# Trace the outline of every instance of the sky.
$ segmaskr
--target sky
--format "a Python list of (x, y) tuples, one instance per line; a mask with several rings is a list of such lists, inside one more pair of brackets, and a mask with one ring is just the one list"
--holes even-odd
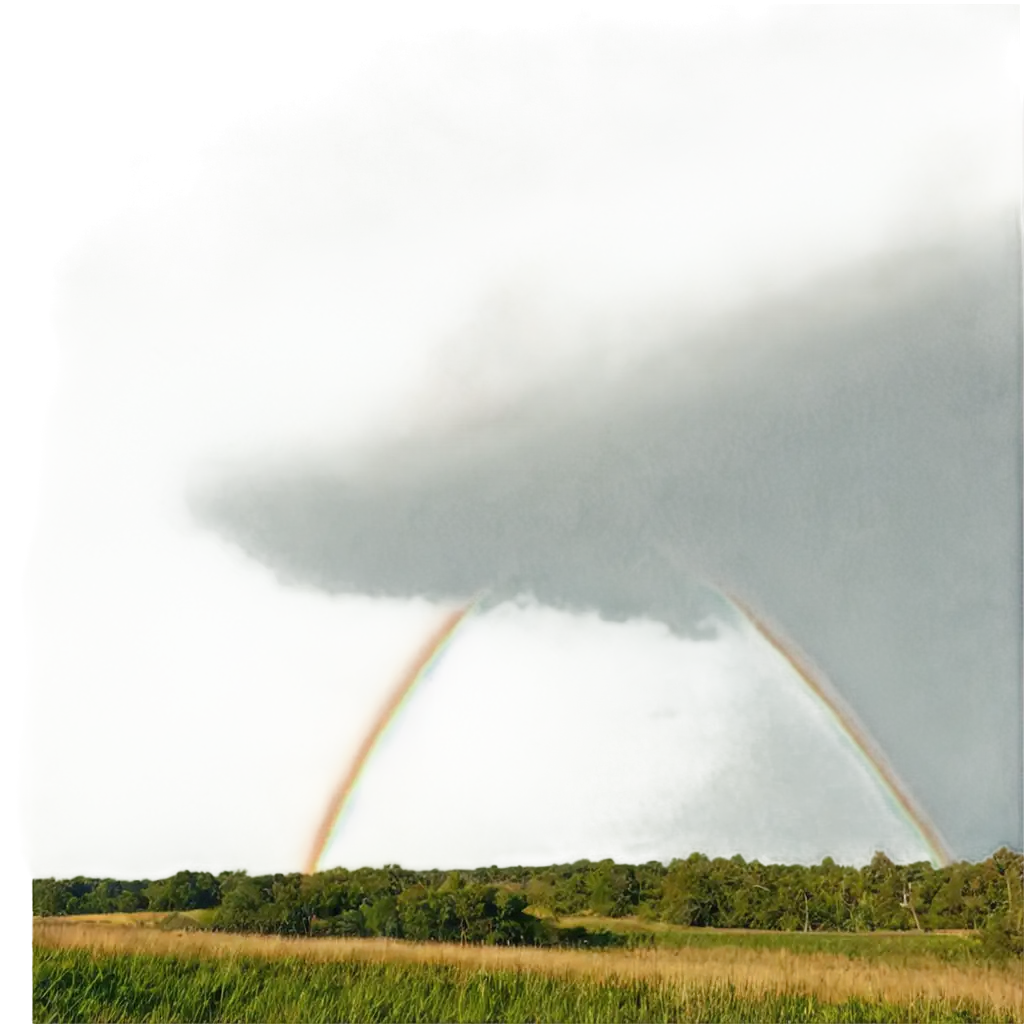
[(422, 867), (710, 855), (863, 863), (878, 848), (903, 861), (927, 857), (922, 840), (789, 666), (722, 595), (741, 597), (799, 649), (853, 710), (958, 856), (981, 858), (1004, 842), (1020, 847), (1020, 159), (1017, 13), (1011, 8), (801, 8), (684, 15), (663, 8), (433, 9), (428, 16), (405, 9), (202, 7), (139, 8), (106, 5), (10, 15), (27, 44), (6, 74), (27, 103), (4, 112), (23, 151), (10, 218), (24, 243), (6, 270), (28, 319), (8, 437), (38, 439), (35, 460), (15, 459), (19, 497), (6, 533), (29, 598), (16, 597), (20, 734), (10, 753), (30, 874), (159, 877), (180, 869), (298, 871), (330, 794), (411, 655), (450, 607), (484, 588), (486, 600), (378, 746), (324, 863)]

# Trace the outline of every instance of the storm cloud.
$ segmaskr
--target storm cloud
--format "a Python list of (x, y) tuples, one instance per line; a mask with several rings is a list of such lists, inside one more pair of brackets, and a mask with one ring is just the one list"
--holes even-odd
[(1020, 441), (1020, 104), (994, 22), (909, 18), (802, 18), (751, 35), (749, 17), (711, 10), (574, 13), (562, 19), (471, 20), (381, 41), (308, 89), (214, 126), (192, 154), (136, 160), (114, 213), (89, 225), (53, 263), (53, 326), (61, 364), (46, 416), (30, 594), (29, 853), (41, 870), (155, 871), (184, 865), (289, 866), (319, 789), (380, 684), (437, 604), (497, 599), (451, 655), (443, 681), (369, 777), (344, 858), (418, 864), (676, 855), (693, 848), (783, 858), (921, 854), (853, 760), (756, 644), (722, 616), (718, 587), (737, 591), (804, 655), (860, 724), (956, 857), (978, 857), (1022, 837), (1018, 552)]

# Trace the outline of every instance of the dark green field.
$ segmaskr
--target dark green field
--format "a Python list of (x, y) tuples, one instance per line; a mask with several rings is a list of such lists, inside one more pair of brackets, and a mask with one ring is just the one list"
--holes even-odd
[(858, 959), (881, 960), (897, 965), (934, 961), (958, 964), (982, 964), (990, 961), (991, 955), (976, 934), (966, 932), (954, 934), (902, 932), (898, 933), (778, 932), (735, 929), (694, 928), (628, 918), (580, 916), (559, 919), (561, 928), (579, 927), (594, 935), (607, 935), (624, 938), (627, 946), (655, 946), (668, 949), (696, 948), (713, 949), (736, 947), (747, 949), (783, 949), (798, 953), (825, 953)]

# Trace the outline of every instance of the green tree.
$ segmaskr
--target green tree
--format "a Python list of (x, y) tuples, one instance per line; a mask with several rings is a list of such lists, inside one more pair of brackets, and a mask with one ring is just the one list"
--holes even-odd
[(612, 861), (608, 860), (602, 862), (591, 871), (587, 880), (587, 887), (589, 891), (589, 909), (596, 914), (606, 916), (611, 914), (617, 902), (617, 880), (614, 873), (614, 865)]
[(436, 906), (431, 900), (431, 893), (424, 885), (417, 884), (405, 889), (396, 899), (396, 904), (401, 923), (401, 934), (408, 939), (423, 941), (439, 938), (437, 925)]
[(526, 897), (520, 893), (507, 891), (497, 892), (495, 900), (494, 926), (490, 941), (507, 945), (519, 945), (527, 943), (534, 934), (535, 919), (525, 913), (527, 902)]
[(363, 907), (363, 918), (370, 933), (375, 935), (392, 938), (398, 938), (402, 936), (401, 920), (398, 909), (397, 897), (388, 892), (378, 896), (374, 900)]
[(261, 911), (265, 902), (260, 887), (255, 879), (250, 878), (244, 872), (233, 875), (221, 882), (222, 901), (214, 916), (214, 927), (221, 930), (240, 931), (263, 931), (267, 930)]

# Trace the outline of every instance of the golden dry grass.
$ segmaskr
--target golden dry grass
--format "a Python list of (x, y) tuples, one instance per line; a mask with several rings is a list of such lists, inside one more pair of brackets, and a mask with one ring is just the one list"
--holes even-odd
[(824, 953), (799, 953), (776, 949), (746, 949), (738, 947), (588, 951), (522, 947), (486, 947), (376, 939), (298, 938), (223, 933), (162, 931), (153, 927), (148, 915), (97, 915), (92, 917), (35, 919), (34, 942), (43, 947), (87, 948), (111, 952), (216, 956), (298, 957), (312, 961), (340, 960), (454, 965), (469, 970), (519, 970), (561, 977), (584, 976), (600, 980), (641, 979), (676, 986), (713, 983), (733, 984), (739, 994), (756, 998), (769, 994), (806, 993), (834, 1003), (853, 998), (907, 1003), (916, 1000), (946, 1000), (982, 1004), (1024, 1023), (1024, 978), (1019, 967), (940, 964), (929, 966), (893, 966), (881, 961), (868, 962)]

